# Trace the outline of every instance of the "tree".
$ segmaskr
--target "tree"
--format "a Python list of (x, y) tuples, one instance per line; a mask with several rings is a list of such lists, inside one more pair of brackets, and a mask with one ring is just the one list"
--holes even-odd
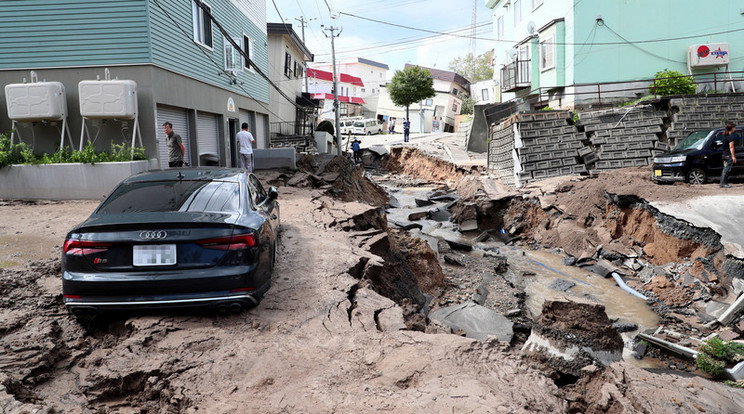
[(449, 63), (449, 69), (454, 72), (464, 77), (473, 83), (483, 80), (488, 80), (493, 78), (493, 68), (490, 63), (491, 59), (491, 52), (490, 51), (481, 55), (474, 59), (472, 53), (468, 53), (465, 58), (456, 58)]
[(474, 107), (475, 101), (469, 96), (471, 95), (466, 94), (462, 99), (462, 104), (460, 114), (466, 115), (467, 114), (473, 114)]
[(435, 96), (435, 91), (433, 87), (433, 79), (431, 73), (426, 69), (416, 66), (407, 66), (402, 70), (396, 71), (388, 87), (389, 94), (393, 103), (398, 106), (402, 106), (406, 108), (406, 118), (409, 119), (409, 106), (414, 103)]

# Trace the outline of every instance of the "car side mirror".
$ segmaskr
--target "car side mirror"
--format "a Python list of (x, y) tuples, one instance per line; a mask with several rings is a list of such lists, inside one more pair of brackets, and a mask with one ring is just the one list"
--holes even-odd
[(723, 141), (717, 140), (716, 140), (713, 145), (715, 147), (719, 147), (723, 145)]
[(268, 192), (268, 196), (269, 200), (276, 200), (278, 197), (278, 192), (276, 188), (271, 186)]

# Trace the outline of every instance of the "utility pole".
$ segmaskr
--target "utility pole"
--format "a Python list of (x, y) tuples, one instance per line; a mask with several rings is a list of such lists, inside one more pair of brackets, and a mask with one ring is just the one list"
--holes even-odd
[[(338, 85), (338, 79), (336, 66), (335, 47), (334, 38), (340, 36), (343, 29), (331, 26), (332, 27), (326, 28), (322, 24), (324, 34), (331, 39), (332, 53), (333, 77), (333, 86), (334, 100), (333, 104), (335, 116), (335, 127), (337, 147), (337, 155), (342, 155), (341, 151), (342, 147), (340, 128), (339, 99), (338, 98), (339, 94)], [(336, 30), (338, 30), (338, 34), (333, 35)], [(326, 34), (327, 30), (330, 34)]]
[[(315, 20), (316, 20), (316, 18), (312, 18), (307, 20), (304, 19), (304, 16), (300, 16), (300, 18), (295, 18), (295, 20), (300, 22), (301, 26), (302, 41), (305, 43), (305, 28), (310, 21)], [(307, 72), (307, 61), (303, 61), (305, 68), (305, 92), (309, 92), (309, 86)]]

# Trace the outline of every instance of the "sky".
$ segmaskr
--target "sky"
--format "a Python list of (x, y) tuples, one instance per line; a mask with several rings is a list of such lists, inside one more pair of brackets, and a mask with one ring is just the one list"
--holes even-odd
[[(291, 24), (298, 35), (303, 36), (299, 18), (309, 20), (305, 29), (305, 43), (315, 56), (315, 62), (331, 62), (331, 40), (327, 38), (321, 26), (343, 28), (342, 32), (335, 40), (336, 60), (360, 57), (387, 64), (390, 68), (388, 79), (392, 78), (395, 71), (403, 69), (406, 63), (447, 70), (450, 62), (457, 57), (465, 57), (471, 49), (473, 7), (476, 3), (476, 54), (479, 55), (493, 48), (493, 43), (485, 39), (493, 39), (492, 11), (484, 6), (485, 0), (441, 0), (266, 0), (267, 21), (274, 23), (284, 21)], [(442, 32), (455, 32), (458, 36), (438, 35)], [(400, 27), (404, 26), (431, 31), (427, 32)]]

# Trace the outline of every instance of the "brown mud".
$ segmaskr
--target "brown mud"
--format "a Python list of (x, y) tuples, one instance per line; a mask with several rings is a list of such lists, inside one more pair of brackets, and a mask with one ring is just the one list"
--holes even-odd
[[(541, 413), (742, 412), (743, 391), (683, 371), (651, 372), (620, 361), (605, 366), (594, 361), (563, 367), (525, 355), (520, 350), (538, 320), (541, 334), (579, 336), (598, 349), (618, 346), (602, 308), (583, 308), (583, 317), (562, 319), (559, 302), (542, 315), (531, 315), (524, 305), (524, 278), (540, 276), (521, 272), (519, 251), (465, 253), (439, 245), (435, 252), (427, 242), (387, 225), (383, 208), (388, 195), (359, 168), (342, 159), (319, 160), (305, 159), (299, 172), (262, 172), (260, 179), (279, 187), (282, 218), (278, 259), (269, 293), (258, 307), (237, 314), (221, 315), (196, 311), (117, 315), (85, 328), (63, 309), (60, 287), (60, 248), (66, 231), (93, 210), (94, 202), (32, 203), (0, 202), (0, 237), (8, 241), (7, 256), (13, 258), (14, 238), (41, 233), (55, 246), (35, 255), (36, 261), (8, 265), (0, 269), (0, 350), (0, 412), (166, 413), (229, 412), (447, 412)], [(473, 179), (467, 172), (418, 154), (407, 153), (401, 172), (414, 175), (419, 163), (429, 178), (462, 192), (453, 217), (477, 220), (482, 230), (503, 228), (520, 248), (560, 247), (566, 256), (588, 263), (650, 261), (645, 248), (660, 235), (649, 236), (654, 213), (641, 205), (645, 195), (639, 172), (623, 171), (614, 187), (606, 176), (588, 179), (566, 178), (515, 192)], [(726, 292), (726, 261), (706, 234), (688, 235), (695, 244), (680, 244), (679, 252), (699, 252), (688, 267), (675, 268), (673, 274), (654, 266), (648, 287), (656, 297), (656, 308), (683, 327), (683, 322), (673, 316), (695, 295), (719, 296)], [(514, 343), (472, 340), (426, 319), (427, 310), (473, 299), (510, 317), (516, 326)], [(699, 282), (687, 287), (672, 276), (687, 270)], [(637, 200), (616, 202), (616, 195), (637, 194)], [(409, 180), (392, 172), (389, 179)], [(13, 220), (22, 212), (26, 221)]]

